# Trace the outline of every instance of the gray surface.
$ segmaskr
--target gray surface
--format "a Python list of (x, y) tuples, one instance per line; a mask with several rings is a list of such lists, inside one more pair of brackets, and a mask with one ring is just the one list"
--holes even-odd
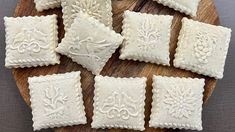
[[(3, 23), (3, 16), (12, 16), (16, 4), (16, 0), (0, 0), (0, 132), (31, 132), (32, 130), (31, 112), (30, 110), (23, 101), (17, 89), (14, 81), (11, 74), (11, 71), (4, 68), (5, 48), (5, 33)], [(205, 107), (203, 111), (203, 125), (204, 129), (203, 132), (231, 132), (235, 131), (235, 83), (234, 79), (235, 63), (235, 54), (234, 56), (235, 48), (235, 36), (233, 31), (233, 37), (231, 42), (225, 70), (225, 75), (224, 79), (219, 81), (217, 86), (213, 94), (208, 103)], [(235, 19), (234, 15), (235, 9), (235, 0), (215, 0), (220, 16), (221, 22), (223, 26), (231, 27), (235, 32)]]

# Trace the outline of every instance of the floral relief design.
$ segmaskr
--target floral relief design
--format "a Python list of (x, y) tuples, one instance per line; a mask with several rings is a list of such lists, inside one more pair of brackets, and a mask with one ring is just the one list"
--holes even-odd
[[(78, 14), (77, 13), (81, 11), (88, 14), (89, 15), (93, 16), (97, 19), (99, 19), (97, 20), (101, 19), (102, 15), (101, 14), (100, 6), (97, 2), (96, 0), (78, 0), (80, 1), (76, 1), (72, 6), (72, 14), (74, 15)], [(77, 16), (73, 16), (75, 17)]]
[(104, 102), (103, 104), (99, 109), (100, 112), (106, 114), (107, 117), (110, 118), (120, 118), (124, 120), (128, 120), (130, 117), (134, 117), (138, 116), (139, 110), (137, 101), (132, 98), (122, 90), (119, 87), (119, 91), (116, 92), (116, 91), (111, 94)]
[[(98, 54), (108, 49), (108, 48), (112, 45), (105, 40), (97, 41), (95, 41), (92, 37), (88, 37), (84, 39), (80, 40), (80, 38), (81, 37), (77, 36), (74, 41), (74, 45), (71, 45), (69, 48), (69, 53), (75, 56), (77, 56), (89, 58), (88, 61), (90, 60), (92, 63), (97, 64), (94, 62), (98, 62), (102, 60), (97, 54)], [(81, 53), (84, 52), (86, 53)]]
[(64, 95), (62, 91), (57, 87), (51, 86), (47, 88), (46, 88), (44, 92), (45, 92), (44, 106), (46, 115), (47, 116), (54, 119), (59, 117), (63, 116), (65, 108), (65, 104), (68, 100), (68, 97)]
[(216, 43), (216, 41), (217, 41), (215, 36), (211, 36), (211, 35), (205, 32), (200, 32), (196, 34), (194, 48), (194, 54), (198, 61), (202, 64), (207, 64), (208, 62), (208, 57), (210, 57), (212, 55), (213, 49)]
[(43, 49), (47, 49), (49, 46), (47, 41), (48, 35), (44, 33), (39, 30), (34, 26), (32, 25), (30, 25), (26, 28), (22, 28), (21, 32), (17, 33), (14, 38), (12, 45), (10, 45), (10, 47), (12, 50), (16, 50), (20, 53), (31, 52), (37, 53), (41, 51)]
[(138, 30), (139, 39), (140, 43), (138, 47), (143, 50), (147, 52), (150, 50), (152, 50), (154, 47), (155, 49), (158, 41), (159, 41), (160, 37), (160, 33), (159, 29), (156, 28), (155, 23), (152, 23), (150, 19), (148, 18), (147, 17), (143, 23), (142, 22), (139, 29)]
[(193, 93), (191, 89), (183, 86), (184, 85), (180, 86), (178, 84), (176, 85), (170, 85), (172, 86), (167, 89), (166, 88), (166, 93), (164, 97), (164, 104), (166, 104), (166, 108), (168, 109), (168, 112), (172, 117), (180, 119), (185, 118), (189, 118), (195, 110), (195, 107), (197, 99), (195, 94)]

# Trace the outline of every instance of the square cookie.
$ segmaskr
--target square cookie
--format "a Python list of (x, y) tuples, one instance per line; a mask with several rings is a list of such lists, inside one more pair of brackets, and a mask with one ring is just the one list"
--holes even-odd
[(92, 116), (93, 121), (91, 125), (93, 129), (94, 128), (118, 128), (140, 130), (144, 130), (144, 123), (145, 123), (144, 119), (145, 91), (146, 83), (147, 79), (145, 77), (141, 78), (118, 78), (110, 77), (96, 76), (95, 79), (94, 103), (93, 106), (94, 106), (93, 117)]
[(34, 0), (36, 7), (37, 11), (39, 11), (39, 12), (44, 10), (51, 9), (58, 7), (62, 6), (61, 5), (61, 0)]
[(223, 78), (224, 67), (227, 54), (229, 46), (231, 34), (231, 29), (219, 26), (216, 26), (195, 21), (185, 18), (183, 18), (182, 23), (182, 27), (178, 40), (178, 47), (177, 47), (175, 56), (174, 65), (176, 67), (194, 72), (219, 79)]
[(153, 76), (153, 98), (151, 114), (149, 124), (150, 127), (159, 128), (171, 128), (175, 129), (177, 128), (181, 129), (202, 130), (202, 122), (201, 118), (202, 110), (204, 85), (205, 85), (204, 79), (180, 78), (156, 76)]
[(193, 17), (197, 16), (197, 12), (199, 4), (201, 0), (153, 0), (156, 1), (159, 3), (174, 9), (175, 10), (176, 10), (191, 16)]
[(16, 17), (18, 18), (6, 17), (4, 18), (5, 22), (6, 38), (6, 53), (5, 66), (9, 68), (17, 68), (43, 66), (58, 64), (59, 62), (59, 55), (55, 52), (55, 48), (56, 48), (58, 44), (58, 40), (57, 33), (58, 35), (57, 26), (57, 15), (48, 15), (50, 16), (45, 16), (37, 17), (39, 16), (31, 17), (32, 16), (26, 17)]
[(65, 28), (66, 32), (73, 22), (75, 18), (77, 13), (83, 12), (88, 14), (98, 20), (102, 23), (109, 27), (112, 27), (112, 1), (110, 0), (61, 0), (62, 4), (63, 17), (64, 21)]
[(71, 27), (66, 33), (64, 38), (59, 46), (56, 50), (58, 52), (69, 57), (70, 59), (71, 57), (74, 62), (76, 62), (86, 68), (94, 74), (97, 75), (101, 72), (106, 63), (115, 51), (120, 45), (122, 43), (123, 39), (121, 35), (116, 33), (108, 27), (101, 23), (97, 20), (92, 17), (91, 17), (84, 13), (79, 13)]
[(30, 97), (33, 119), (33, 126), (34, 130), (39, 130), (43, 128), (51, 128), (65, 126), (69, 126), (81, 124), (86, 124), (86, 120), (84, 108), (83, 103), (83, 98), (81, 85), (80, 81), (81, 77), (80, 76), (80, 72), (73, 72), (69, 73), (61, 74), (48, 75), (46, 76), (32, 77), (28, 79), (29, 86), (30, 92)]
[(169, 47), (170, 39), (171, 27), (173, 18), (172, 16), (162, 15), (156, 15), (126, 11), (125, 11), (124, 15), (123, 26), (123, 30), (122, 34), (124, 38), (124, 42), (122, 46), (120, 58), (121, 59), (135, 60), (154, 63), (159, 64), (166, 65), (170, 66), (170, 61), (169, 54), (170, 56)]

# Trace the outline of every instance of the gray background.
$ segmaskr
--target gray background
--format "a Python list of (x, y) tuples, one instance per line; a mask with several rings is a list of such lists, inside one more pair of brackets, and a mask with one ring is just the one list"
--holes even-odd
[[(27, 107), (20, 95), (17, 89), (14, 81), (11, 74), (11, 70), (4, 68), (5, 50), (5, 34), (3, 22), (3, 16), (12, 16), (13, 14), (16, 3), (16, 0), (0, 0), (0, 132), (31, 132), (32, 130), (31, 110)], [(234, 56), (235, 48), (235, 32), (233, 32), (228, 56), (226, 64), (225, 73), (225, 77), (219, 81), (215, 90), (207, 105), (205, 107), (203, 111), (203, 122), (204, 132), (235, 132), (235, 83), (234, 79), (235, 61), (235, 54)], [(231, 27), (235, 31), (235, 0), (215, 0), (216, 5), (220, 16), (221, 24), (224, 26)], [(51, 131), (49, 130), (43, 130), (46, 131)]]

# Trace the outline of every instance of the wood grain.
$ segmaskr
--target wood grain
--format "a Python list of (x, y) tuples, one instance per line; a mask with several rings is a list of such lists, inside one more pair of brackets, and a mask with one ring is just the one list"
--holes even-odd
[[(183, 77), (193, 77), (204, 78), (206, 79), (206, 83), (204, 95), (204, 104), (211, 95), (214, 89), (216, 84), (216, 80), (212, 78), (192, 73), (192, 72), (182, 70), (172, 67), (167, 67), (153, 64), (130, 61), (123, 61), (118, 59), (119, 55), (119, 51), (117, 51), (108, 62), (101, 73), (103, 75), (118, 77), (140, 77), (144, 76), (148, 77), (146, 97), (145, 114), (145, 122), (146, 131), (165, 132), (176, 131), (169, 129), (157, 129), (149, 128), (148, 124), (150, 113), (152, 98), (151, 86), (152, 82), (152, 75), (176, 76)], [(94, 80), (94, 76), (88, 71), (64, 56), (62, 56), (60, 65), (51, 66), (47, 67), (27, 68), (21, 69), (13, 69), (13, 75), (15, 79), (16, 83), (21, 94), (26, 103), (30, 106), (29, 93), (27, 78), (34, 76), (51, 74), (56, 73), (63, 73), (73, 71), (81, 71), (82, 81), (81, 79), (84, 98), (85, 110), (88, 121), (87, 125), (81, 125), (72, 127), (58, 128), (54, 130), (58, 132), (97, 131), (102, 131), (104, 130), (99, 130), (91, 129), (90, 125), (92, 120), (93, 110)], [(186, 16), (186, 17), (190, 17), (156, 3), (151, 0), (113, 0), (113, 17), (114, 21), (113, 25), (115, 32), (121, 32), (122, 20), (122, 15), (125, 10), (132, 10), (138, 12), (142, 12), (154, 14), (166, 14), (174, 16), (174, 21), (172, 27), (170, 49), (171, 66), (173, 61), (177, 42), (178, 35), (181, 27), (181, 19)], [(35, 6), (33, 0), (20, 0), (17, 5), (15, 12), (15, 16), (29, 16), (55, 14), (59, 16), (58, 20), (59, 30), (59, 39), (63, 38), (64, 34), (62, 18), (62, 13), (60, 8), (46, 11), (40, 13), (35, 10)], [(220, 24), (219, 23), (219, 18), (215, 8), (213, 0), (201, 0), (198, 15), (194, 20), (196, 20), (216, 25)], [(110, 132), (117, 131), (124, 131), (119, 129), (105, 129), (104, 131), (110, 131)], [(130, 129), (125, 131), (131, 131)]]

